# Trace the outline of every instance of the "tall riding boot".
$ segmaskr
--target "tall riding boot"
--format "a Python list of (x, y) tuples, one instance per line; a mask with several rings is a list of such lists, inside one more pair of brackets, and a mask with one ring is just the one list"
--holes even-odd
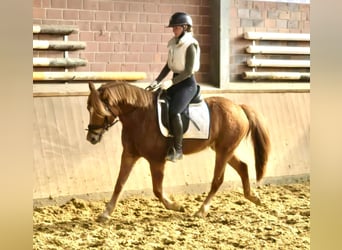
[(183, 132), (183, 125), (181, 117), (179, 113), (178, 114), (171, 118), (171, 123), (173, 135), (173, 146), (169, 151), (166, 157), (166, 160), (174, 162), (177, 160), (183, 159), (182, 158), (183, 154), (182, 150)]

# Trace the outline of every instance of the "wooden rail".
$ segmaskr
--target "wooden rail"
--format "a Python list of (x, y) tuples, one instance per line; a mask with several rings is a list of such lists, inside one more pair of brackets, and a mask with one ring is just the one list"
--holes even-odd
[[(310, 46), (285, 46), (265, 45), (255, 44), (264, 41), (280, 42), (282, 44), (287, 41), (306, 43), (310, 42), (310, 34), (294, 33), (255, 32), (246, 32), (243, 37), (248, 40), (252, 40), (253, 44), (246, 47), (246, 53), (253, 55), (245, 61), (247, 65), (252, 68), (252, 71), (247, 71), (242, 73), (242, 78), (250, 80), (287, 80), (306, 81), (310, 80), (310, 72), (306, 71), (310, 69)], [(282, 59), (275, 59), (271, 57), (277, 57), (286, 55), (286, 58)], [(294, 72), (288, 71), (290, 68), (298, 70)], [(275, 71), (274, 68), (283, 69), (280, 71)], [(263, 70), (268, 67), (268, 71)], [(258, 70), (263, 69), (262, 72)], [(298, 59), (295, 57), (301, 57)]]
[(36, 67), (64, 67), (68, 68), (73, 67), (84, 66), (87, 64), (87, 60), (82, 59), (78, 58), (44, 58), (40, 57), (38, 58), (33, 58), (33, 66)]
[(142, 72), (33, 72), (33, 80), (36, 81), (108, 81), (123, 80), (132, 81), (141, 80), (146, 78), (146, 73)]
[(67, 50), (69, 51), (74, 50), (86, 49), (86, 44), (85, 42), (75, 41), (64, 41), (44, 40), (33, 40), (33, 49), (36, 50), (63, 50), (61, 51)]
[(77, 31), (79, 30), (77, 26), (57, 25), (33, 25), (33, 34), (44, 34), (63, 35), (68, 35), (75, 32), (79, 32)]

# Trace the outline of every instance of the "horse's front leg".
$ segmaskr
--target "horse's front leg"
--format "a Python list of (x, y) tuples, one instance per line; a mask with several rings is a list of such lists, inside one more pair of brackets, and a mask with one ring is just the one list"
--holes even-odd
[(108, 219), (111, 214), (114, 210), (118, 201), (119, 196), (123, 188), (123, 187), (127, 180), (135, 163), (138, 159), (140, 157), (131, 154), (125, 151), (122, 153), (121, 160), (120, 171), (116, 183), (111, 199), (106, 205), (106, 207), (103, 213), (98, 216), (98, 221), (104, 221)]
[(153, 191), (155, 195), (159, 200), (161, 202), (162, 202), (165, 207), (165, 208), (176, 211), (184, 212), (184, 208), (180, 205), (174, 201), (170, 200), (167, 196), (163, 191), (163, 180), (164, 176), (165, 162), (154, 162), (150, 161), (150, 169), (152, 177), (153, 187)]

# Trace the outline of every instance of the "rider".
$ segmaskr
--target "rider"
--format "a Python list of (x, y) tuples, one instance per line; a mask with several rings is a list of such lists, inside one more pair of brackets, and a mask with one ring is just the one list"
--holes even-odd
[(171, 70), (173, 72), (173, 76), (170, 85), (173, 85), (167, 89), (167, 94), (170, 98), (169, 114), (172, 134), (173, 134), (173, 148), (171, 146), (165, 159), (173, 162), (182, 158), (183, 154), (182, 148), (183, 134), (183, 125), (180, 114), (184, 111), (191, 100), (195, 95), (197, 91), (197, 84), (194, 75), (194, 73), (198, 71), (200, 66), (200, 48), (198, 42), (192, 35), (192, 19), (188, 14), (181, 12), (176, 12), (170, 18), (168, 27), (172, 27), (174, 36), (168, 43), (168, 59), (166, 64), (163, 68), (158, 77), (149, 85), (147, 89), (154, 90), (160, 87), (162, 81), (168, 74)]

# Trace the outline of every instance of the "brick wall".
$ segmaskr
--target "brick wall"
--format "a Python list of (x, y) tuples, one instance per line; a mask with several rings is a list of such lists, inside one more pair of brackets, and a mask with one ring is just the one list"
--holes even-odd
[[(69, 57), (77, 57), (87, 59), (89, 63), (83, 67), (78, 67), (75, 71), (142, 71), (147, 73), (148, 81), (154, 79), (159, 73), (167, 60), (167, 42), (173, 35), (172, 30), (165, 28), (171, 15), (177, 11), (183, 11), (188, 13), (192, 16), (194, 24), (194, 35), (199, 41), (201, 48), (201, 69), (196, 75), (198, 82), (209, 82), (210, 36), (210, 0), (175, 0), (171, 1), (161, 0), (68, 0), (33, 0), (33, 24), (53, 24), (76, 25), (80, 28), (77, 34), (71, 34), (68, 39), (78, 41), (85, 41), (87, 45), (85, 50), (69, 53)], [(61, 57), (60, 52), (35, 52), (33, 56)], [(45, 39), (41, 34), (38, 39)]]
[[(78, 25), (79, 33), (70, 35), (68, 40), (84, 41), (88, 44), (85, 50), (69, 53), (70, 57), (80, 57), (88, 60), (87, 66), (77, 68), (76, 71), (142, 71), (147, 73), (148, 77), (147, 81), (154, 79), (159, 73), (166, 61), (167, 55), (166, 43), (172, 36), (172, 30), (165, 28), (171, 14), (177, 11), (186, 11), (192, 16), (194, 23), (194, 35), (199, 41), (201, 48), (201, 70), (195, 75), (199, 82), (210, 82), (210, 71), (211, 47), (218, 45), (212, 44), (211, 33), (211, 11), (212, 1), (206, 0), (112, 0), (33, 0), (33, 24), (59, 24)], [(245, 47), (251, 43), (242, 39), (242, 34), (246, 31), (297, 32), (310, 33), (310, 4), (304, 4), (267, 2), (240, 0), (230, 0), (230, 27), (222, 23), (222, 28), (230, 29), (230, 81), (240, 81), (240, 73), (248, 69), (245, 64), (246, 59), (251, 56), (245, 53)], [(58, 57), (63, 55), (57, 52), (34, 52), (34, 56)], [(38, 37), (44, 40), (44, 35)]]
[[(246, 65), (246, 59), (250, 57), (250, 55), (245, 53), (245, 48), (252, 43), (251, 41), (247, 41), (242, 38), (243, 33), (247, 31), (272, 32), (310, 33), (310, 4), (283, 3), (237, 0), (232, 0), (230, 8), (230, 77), (231, 81), (240, 81), (240, 75), (243, 71), (250, 70)], [(296, 43), (292, 42), (291, 45), (296, 47)], [(267, 42), (268, 44), (273, 43)]]

